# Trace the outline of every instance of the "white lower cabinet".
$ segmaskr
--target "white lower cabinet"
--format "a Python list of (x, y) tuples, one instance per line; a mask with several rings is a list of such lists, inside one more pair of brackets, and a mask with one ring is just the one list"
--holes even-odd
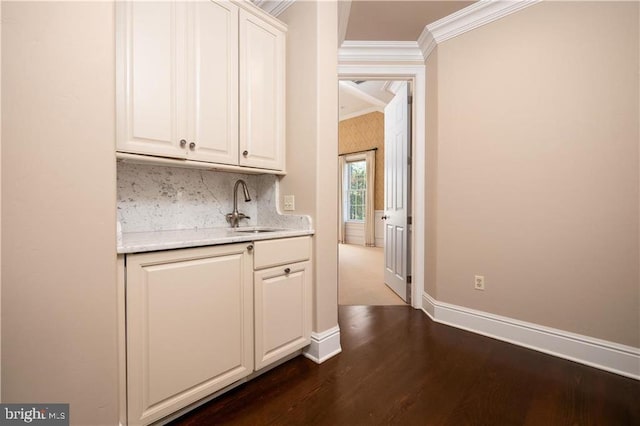
[(311, 322), (311, 273), (310, 262), (303, 262), (256, 271), (254, 276), (255, 284), (255, 368), (260, 369), (310, 344)]
[(310, 258), (311, 250), (311, 237), (298, 237), (294, 238), (261, 241), (255, 242), (254, 268), (255, 308), (255, 368), (260, 369), (281, 359), (301, 349), (310, 343), (312, 312), (311, 294), (312, 288), (312, 275)]
[(252, 373), (297, 351), (309, 344), (311, 331), (312, 287), (311, 237), (292, 238), (126, 255), (123, 298), (126, 306), (122, 330), (126, 332), (126, 347), (121, 358), (126, 358), (126, 402), (126, 421), (128, 425), (146, 425), (157, 421), (228, 386)]
[(127, 392), (128, 425), (149, 424), (217, 391), (250, 374), (253, 370), (253, 278), (252, 257), (245, 244), (239, 244), (128, 255), (126, 261)]

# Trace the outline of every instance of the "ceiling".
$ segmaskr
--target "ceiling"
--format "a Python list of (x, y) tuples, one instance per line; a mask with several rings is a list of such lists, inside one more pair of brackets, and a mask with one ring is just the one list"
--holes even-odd
[[(426, 26), (474, 3), (474, 1), (429, 1), (425, 0), (405, 1), (375, 0), (352, 0), (348, 14), (348, 19), (345, 40), (356, 41), (417, 41)], [(374, 111), (384, 111), (384, 106), (393, 98), (393, 86), (384, 81), (368, 81), (357, 83), (350, 81), (341, 81), (339, 88), (339, 113), (341, 121)]]
[(353, 40), (416, 41), (422, 32), (425, 26), (453, 13), (475, 2), (472, 1), (386, 1), (352, 0), (351, 5), (345, 40)]
[(372, 81), (339, 81), (339, 113), (340, 121), (350, 118), (376, 111), (383, 112), (386, 105), (394, 96), (394, 91), (395, 87), (392, 81), (370, 80)]

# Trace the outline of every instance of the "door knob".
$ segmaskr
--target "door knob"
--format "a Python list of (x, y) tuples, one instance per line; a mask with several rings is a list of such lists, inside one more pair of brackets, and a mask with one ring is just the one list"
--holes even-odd
[(389, 218), (388, 216), (384, 215), (380, 218), (383, 220), (385, 220)]

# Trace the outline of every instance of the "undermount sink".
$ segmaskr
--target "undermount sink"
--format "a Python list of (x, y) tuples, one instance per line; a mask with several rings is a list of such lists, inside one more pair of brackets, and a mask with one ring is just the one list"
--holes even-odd
[(254, 227), (250, 228), (237, 228), (234, 230), (235, 232), (246, 233), (260, 233), (273, 232), (284, 231), (283, 229), (271, 228)]

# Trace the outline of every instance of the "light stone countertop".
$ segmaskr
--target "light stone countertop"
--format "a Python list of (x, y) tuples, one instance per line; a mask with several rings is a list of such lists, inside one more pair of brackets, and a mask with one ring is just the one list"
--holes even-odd
[[(310, 229), (278, 229), (272, 232), (238, 232), (238, 230), (252, 230), (257, 227), (242, 227), (233, 229), (228, 227), (226, 228), (211, 228), (176, 230), (147, 231), (143, 232), (124, 232), (118, 237), (117, 253), (124, 254), (181, 248), (195, 247), (224, 244), (283, 238), (308, 235), (313, 235), (314, 231)], [(263, 229), (266, 227), (258, 227)]]

